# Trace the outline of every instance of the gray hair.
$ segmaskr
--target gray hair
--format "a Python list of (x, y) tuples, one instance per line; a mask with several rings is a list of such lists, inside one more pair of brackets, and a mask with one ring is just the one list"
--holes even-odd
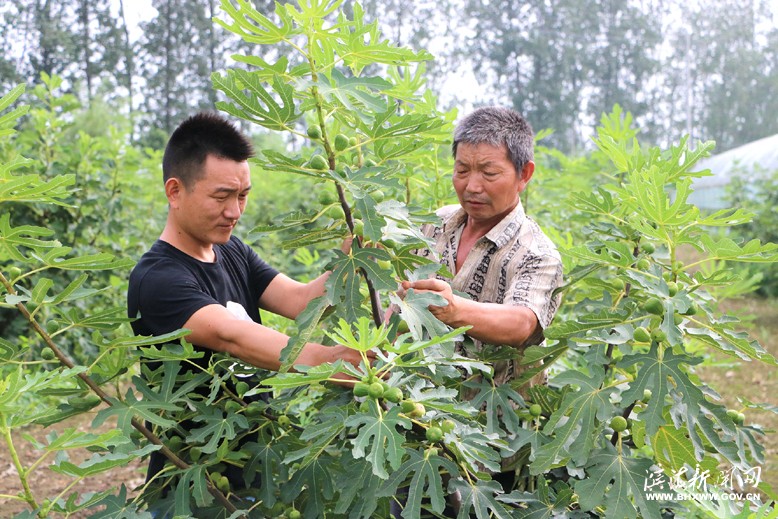
[(494, 106), (479, 108), (464, 118), (456, 127), (452, 147), (452, 152), (455, 158), (459, 143), (465, 143), (473, 145), (488, 144), (497, 147), (506, 146), (508, 158), (514, 166), (517, 173), (520, 173), (525, 164), (534, 159), (534, 138), (533, 131), (529, 123), (517, 112), (511, 109)]

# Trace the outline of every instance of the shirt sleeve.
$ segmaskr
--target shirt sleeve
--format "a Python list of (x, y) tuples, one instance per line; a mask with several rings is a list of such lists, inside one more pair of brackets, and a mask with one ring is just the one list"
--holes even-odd
[(279, 274), (279, 271), (271, 266), (266, 262), (249, 246), (241, 242), (241, 245), (247, 262), (250, 287), (254, 293), (253, 303), (258, 304), (259, 299), (272, 280)]
[(561, 298), (559, 294), (553, 295), (554, 290), (561, 286), (563, 278), (561, 261), (559, 257), (553, 254), (535, 255), (530, 254), (517, 268), (506, 292), (504, 302), (511, 305), (528, 307), (535, 313), (542, 328), (548, 328), (558, 308)]

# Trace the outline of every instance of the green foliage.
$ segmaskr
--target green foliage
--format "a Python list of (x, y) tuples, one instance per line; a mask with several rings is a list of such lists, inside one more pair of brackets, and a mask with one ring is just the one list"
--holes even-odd
[[(15, 497), (41, 516), (76, 513), (112, 500), (113, 489), (81, 496), (71, 489), (83, 480), (148, 454), (153, 446), (137, 447), (118, 429), (99, 434), (79, 433), (72, 429), (50, 433), (43, 444), (26, 435), (38, 457), (26, 467), (18, 455), (21, 428), (56, 423), (109, 401), (110, 382), (125, 373), (137, 360), (136, 348), (145, 341), (114, 333), (126, 320), (123, 309), (111, 306), (112, 300), (104, 288), (111, 286), (110, 272), (126, 269), (132, 261), (99, 251), (99, 246), (112, 239), (114, 247), (123, 245), (115, 235), (119, 224), (129, 223), (117, 206), (111, 207), (111, 196), (102, 198), (95, 193), (105, 193), (105, 185), (119, 189), (118, 168), (126, 164), (118, 144), (106, 138), (94, 139), (81, 132), (76, 140), (63, 138), (68, 125), (61, 116), (75, 105), (72, 98), (53, 95), (61, 80), (44, 76), (42, 84), (34, 89), (37, 105), (28, 111), (27, 106), (8, 110), (24, 91), (20, 86), (0, 100), (0, 127), (3, 137), (0, 154), (0, 311), (5, 316), (19, 316), (3, 320), (3, 337), (17, 336), (15, 340), (0, 339), (1, 362), (0, 430), (24, 489)], [(43, 465), (71, 479), (71, 483), (58, 495), (42, 500), (29, 485), (31, 475)], [(89, 449), (94, 453), (81, 463), (71, 462), (67, 453), (74, 449)], [(27, 112), (27, 123), (17, 135), (13, 128), (18, 118)], [(31, 151), (39, 160), (24, 158)], [(113, 168), (104, 167), (115, 160)], [(108, 235), (92, 234), (101, 230)]]
[[(740, 170), (735, 173), (727, 187), (727, 199), (732, 206), (742, 208), (753, 214), (749, 222), (743, 225), (727, 229), (727, 236), (738, 241), (749, 241), (755, 238), (763, 241), (778, 242), (778, 217), (775, 210), (778, 187), (778, 171), (770, 172), (756, 168), (748, 171)], [(762, 295), (774, 297), (778, 294), (778, 268), (774, 265), (760, 265), (756, 268), (742, 268), (743, 278), (755, 277), (759, 283), (757, 292)]]
[[(125, 210), (113, 188), (106, 198), (90, 198), (109, 185), (142, 192), (145, 158), (101, 142), (108, 156), (90, 154), (96, 138), (80, 132), (76, 141), (62, 138), (74, 99), (54, 95), (56, 79), (46, 77), (25, 129), (12, 136), (14, 122), (26, 109), (10, 109), (21, 89), (0, 100), (0, 136), (5, 137), (0, 174), (0, 273), (2, 310), (20, 314), (29, 330), (0, 341), (4, 377), (0, 383), (0, 428), (24, 488), (18, 499), (41, 516), (92, 510), (100, 517), (147, 516), (147, 508), (177, 516), (218, 517), (300, 515), (314, 517), (388, 517), (389, 502), (397, 498), (407, 519), (458, 507), (457, 517), (510, 517), (595, 514), (611, 517), (652, 517), (705, 508), (705, 503), (651, 501), (645, 492), (657, 475), (692, 483), (698, 465), (720, 475), (733, 466), (744, 471), (763, 463), (762, 430), (733, 416), (694, 371), (710, 348), (739, 359), (776, 364), (776, 360), (745, 334), (734, 317), (717, 315), (711, 291), (738, 280), (727, 265), (732, 262), (767, 264), (778, 260), (778, 245), (711, 235), (711, 228), (747, 223), (751, 216), (738, 208), (705, 215), (687, 202), (696, 161), (711, 149), (710, 143), (690, 149), (685, 140), (668, 150), (640, 147), (629, 118), (618, 109), (603, 119), (591, 160), (569, 159), (550, 149), (541, 150), (549, 196), (529, 194), (525, 200), (550, 227), (563, 255), (568, 282), (557, 321), (545, 331), (547, 345), (526, 348), (520, 361), (550, 370), (550, 384), (525, 388), (526, 377), (499, 387), (491, 378), (490, 360), (514, 353), (499, 347), (479, 358), (465, 358), (454, 351), (467, 329), (449, 329), (426, 309), (440, 300), (425, 293), (396, 294), (397, 278), (416, 279), (434, 274), (439, 266), (412, 253), (428, 244), (419, 231), (433, 205), (446, 201), (444, 149), (454, 115), (439, 113), (419, 74), (428, 54), (390, 45), (355, 4), (352, 17), (337, 12), (341, 2), (305, 1), (278, 5), (272, 20), (245, 0), (223, 1), (222, 26), (261, 48), (237, 59), (243, 67), (212, 76), (225, 98), (219, 107), (235, 116), (306, 141), (308, 148), (269, 148), (253, 163), (257, 169), (295, 177), (338, 196), (293, 207), (272, 222), (258, 221), (254, 231), (261, 244), (272, 231), (306, 268), (325, 261), (331, 271), (326, 295), (313, 301), (295, 322), (278, 374), (263, 374), (260, 386), (246, 381), (257, 370), (220, 354), (202, 367), (182, 331), (157, 338), (127, 336), (124, 315), (101, 290), (126, 273), (128, 262), (110, 254), (142, 249), (144, 240), (121, 225), (146, 226), (155, 216), (144, 194)], [(50, 468), (78, 482), (155, 451), (171, 461), (154, 482), (129, 501), (124, 488), (89, 495), (68, 491), (42, 502), (28, 483), (30, 473), (54, 453)], [(33, 445), (42, 455), (28, 468), (16, 457), (19, 427), (54, 424), (79, 413), (99, 397), (93, 427), (115, 418), (117, 429), (91, 435), (68, 430)], [(340, 362), (310, 368), (295, 365), (303, 343), (312, 340), (340, 343), (363, 354), (360, 367)], [(349, 235), (354, 238), (350, 251), (318, 256), (307, 249), (328, 248)], [(139, 360), (141, 373), (130, 388), (110, 385)], [(506, 491), (491, 474), (516, 469), (516, 484)], [(126, 186), (112, 164), (122, 161), (140, 179)], [(85, 462), (74, 464), (63, 454), (76, 447), (94, 450)], [(242, 472), (247, 489), (232, 488), (225, 475), (229, 466)], [(679, 260), (679, 247), (695, 247), (701, 259), (685, 264)], [(357, 391), (330, 383), (345, 382), (344, 374), (368, 386)], [(90, 346), (71, 356), (68, 340), (75, 336)], [(268, 47), (284, 57), (271, 64), (257, 57)], [(571, 182), (563, 173), (576, 165), (586, 172)], [(59, 363), (53, 370), (42, 348), (49, 348)], [(323, 157), (326, 168), (311, 167), (311, 155)], [(337, 219), (327, 216), (327, 206), (339, 208)], [(15, 150), (25, 150), (37, 160), (24, 159)], [(113, 228), (100, 211), (112, 211)], [(389, 304), (396, 312), (384, 321)], [(462, 389), (475, 396), (463, 401)]]

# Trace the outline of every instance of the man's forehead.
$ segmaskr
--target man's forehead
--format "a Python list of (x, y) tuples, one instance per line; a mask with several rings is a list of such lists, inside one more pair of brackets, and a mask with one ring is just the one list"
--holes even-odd
[(458, 146), (455, 158), (456, 162), (468, 162), (489, 163), (508, 159), (508, 152), (507, 148), (504, 144), (498, 145), (493, 145), (489, 143), (480, 143), (476, 144), (466, 143), (462, 143)]

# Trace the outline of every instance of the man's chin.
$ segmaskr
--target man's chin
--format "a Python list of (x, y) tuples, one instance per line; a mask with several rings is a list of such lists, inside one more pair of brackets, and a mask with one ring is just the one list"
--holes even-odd
[(228, 230), (224, 230), (220, 232), (214, 234), (212, 240), (214, 244), (224, 244), (228, 243), (230, 239), (232, 234), (232, 229)]

